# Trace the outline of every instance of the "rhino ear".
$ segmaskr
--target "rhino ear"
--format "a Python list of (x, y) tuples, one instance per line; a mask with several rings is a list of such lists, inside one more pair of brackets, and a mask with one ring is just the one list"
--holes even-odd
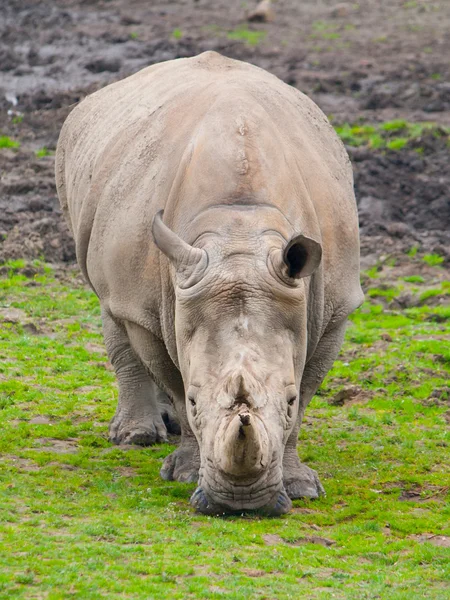
[(163, 211), (161, 210), (155, 216), (153, 220), (152, 229), (153, 237), (156, 245), (169, 259), (175, 268), (177, 276), (177, 283), (180, 288), (188, 288), (199, 282), (203, 276), (208, 264), (208, 257), (206, 251), (203, 249), (190, 246), (168, 227), (162, 222)]
[(286, 246), (283, 252), (283, 262), (287, 270), (287, 276), (291, 279), (298, 279), (310, 276), (317, 269), (320, 264), (322, 256), (322, 248), (320, 243), (301, 234), (292, 238)]

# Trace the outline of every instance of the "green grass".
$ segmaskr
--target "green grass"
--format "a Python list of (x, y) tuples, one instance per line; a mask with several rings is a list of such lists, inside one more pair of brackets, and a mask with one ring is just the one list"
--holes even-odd
[(231, 40), (235, 40), (243, 42), (251, 46), (255, 46), (262, 42), (266, 36), (266, 31), (262, 30), (250, 30), (244, 25), (242, 25), (227, 33), (227, 37)]
[(16, 149), (20, 147), (20, 142), (17, 141), (7, 136), (0, 136), (0, 149), (5, 148), (9, 148)]
[[(347, 123), (335, 126), (336, 131), (344, 143), (350, 146), (366, 146), (373, 149), (387, 149), (397, 151), (402, 149), (410, 143), (414, 143), (418, 140), (426, 133), (430, 133), (438, 137), (445, 137), (450, 141), (450, 128), (444, 128), (431, 123), (412, 123), (399, 119), (376, 125), (369, 125), (365, 124), (353, 125)], [(414, 148), (418, 153), (423, 153), (423, 148)]]
[[(158, 473), (163, 460), (174, 448), (168, 444), (143, 449), (111, 447), (107, 439), (107, 425), (115, 410), (117, 393), (114, 375), (105, 366), (99, 307), (96, 297), (69, 275), (58, 279), (48, 266), (15, 261), (2, 268), (0, 287), (0, 598), (96, 599), (241, 598), (374, 599), (447, 598), (450, 570), (449, 549), (435, 545), (438, 537), (423, 541), (422, 535), (449, 535), (448, 473), (449, 437), (447, 421), (450, 352), (443, 340), (449, 335), (449, 306), (421, 304), (405, 311), (386, 308), (386, 297), (369, 294), (365, 303), (352, 317), (342, 353), (307, 412), (298, 447), (301, 458), (319, 472), (328, 496), (315, 502), (295, 501), (293, 512), (282, 518), (242, 517), (212, 518), (194, 514), (187, 501), (195, 486), (161, 480)], [(393, 297), (408, 288), (419, 298), (444, 271), (441, 266), (430, 266), (433, 275), (391, 285), (382, 266), (372, 273), (378, 289)], [(342, 408), (328, 402), (344, 384), (358, 386), (360, 393)], [(314, 536), (334, 541), (329, 547), (306, 542)], [(441, 282), (439, 290), (448, 290), (448, 284)]]
[(445, 258), (437, 254), (427, 254), (423, 256), (424, 263), (425, 261), (428, 265), (433, 266), (441, 265)]
[(181, 29), (177, 28), (175, 28), (172, 33), (172, 37), (177, 40), (179, 40), (183, 37), (183, 33)]
[(41, 149), (36, 150), (35, 154), (37, 158), (41, 158), (49, 156), (53, 154), (53, 151), (45, 147), (39, 148)]

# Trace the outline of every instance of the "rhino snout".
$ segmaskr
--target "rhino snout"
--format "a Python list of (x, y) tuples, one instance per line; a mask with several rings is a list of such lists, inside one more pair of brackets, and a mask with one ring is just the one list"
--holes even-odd
[(232, 417), (230, 421), (225, 421), (219, 429), (214, 446), (215, 463), (224, 474), (234, 477), (254, 477), (266, 469), (270, 463), (271, 449), (270, 440), (265, 426), (260, 418), (246, 408)]

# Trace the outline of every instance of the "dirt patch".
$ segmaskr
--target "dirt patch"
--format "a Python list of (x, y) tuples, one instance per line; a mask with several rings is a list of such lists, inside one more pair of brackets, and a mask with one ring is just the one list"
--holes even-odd
[(3, 457), (7, 462), (11, 464), (15, 467), (22, 471), (31, 472), (36, 472), (42, 468), (33, 461), (29, 459), (19, 457), (12, 455), (4, 455)]
[(441, 501), (445, 499), (449, 491), (449, 486), (438, 486), (429, 484), (425, 486), (413, 485), (403, 481), (399, 481), (397, 482), (387, 482), (382, 484), (382, 490), (378, 491), (378, 493), (389, 494), (396, 490), (400, 491), (398, 498), (401, 501), (406, 501), (419, 503), (431, 501)]
[(358, 386), (347, 386), (339, 391), (332, 397), (328, 399), (328, 404), (335, 406), (341, 406), (351, 404), (357, 404), (362, 403), (368, 401), (371, 397), (369, 393)]
[(131, 467), (120, 467), (116, 469), (116, 470), (121, 477), (130, 478), (137, 476), (136, 470)]
[(50, 425), (52, 424), (52, 420), (48, 417), (44, 415), (37, 415), (29, 420), (29, 423), (35, 425)]
[(35, 450), (33, 451), (50, 452), (60, 454), (74, 454), (78, 452), (78, 439), (74, 438), (70, 438), (63, 440), (56, 439), (52, 438), (40, 438), (35, 440), (37, 444), (43, 445), (40, 447), (36, 447), (31, 450)]
[(426, 534), (411, 535), (410, 538), (422, 543), (426, 542), (439, 547), (450, 548), (450, 536), (440, 535), (425, 533)]
[(274, 534), (265, 534), (262, 536), (266, 545), (270, 546), (283, 545), (287, 545), (293, 547), (311, 543), (321, 545), (326, 547), (330, 547), (336, 543), (335, 541), (325, 538), (317, 536), (310, 536), (300, 537), (294, 540), (287, 540), (278, 535)]
[[(327, 3), (287, 1), (276, 6), (275, 17), (268, 23), (246, 23), (247, 13), (240, 0), (151, 2), (65, 0), (49, 3), (42, 0), (4, 0), (0, 25), (0, 133), (20, 142), (20, 149), (0, 148), (0, 259), (44, 257), (48, 261), (69, 263), (75, 260), (75, 248), (57, 202), (53, 172), (54, 152), (60, 127), (74, 105), (87, 94), (148, 65), (210, 49), (257, 64), (310, 95), (336, 123), (365, 121), (376, 122), (402, 117), (414, 121), (430, 120), (450, 126), (450, 65), (445, 58), (450, 52), (450, 39), (446, 34), (450, 11), (444, 3), (432, 7), (426, 3), (361, 2), (343, 9)], [(450, 261), (449, 149), (446, 136), (428, 135), (400, 151), (348, 148), (355, 171), (355, 188), (360, 212), (363, 265), (372, 266), (383, 253), (401, 258), (415, 244), (425, 252), (438, 253)], [(243, 30), (257, 37), (247, 37)]]
[(255, 578), (262, 577), (268, 574), (266, 571), (262, 570), (247, 568), (241, 570), (242, 574), (243, 574), (249, 577)]

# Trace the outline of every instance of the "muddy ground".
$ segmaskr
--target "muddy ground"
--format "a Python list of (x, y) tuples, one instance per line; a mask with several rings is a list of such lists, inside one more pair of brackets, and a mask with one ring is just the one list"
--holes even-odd
[[(257, 4), (249, 0), (175, 0), (164, 2), (139, 0), (2, 0), (0, 7), (0, 136), (9, 136), (20, 143), (20, 149), (0, 148), (0, 260), (22, 257), (42, 257), (51, 262), (71, 262), (75, 259), (74, 246), (61, 216), (55, 191), (52, 156), (62, 123), (74, 105), (88, 93), (153, 63), (214, 49), (232, 57), (247, 60), (265, 68), (312, 97), (335, 123), (377, 123), (400, 118), (412, 121), (431, 121), (445, 127), (450, 125), (450, 3), (442, 1), (361, 0), (358, 4), (307, 0), (281, 0), (273, 3), (276, 18), (268, 23), (246, 23), (246, 13)], [(440, 254), (450, 264), (450, 184), (448, 136), (430, 134), (399, 151), (349, 148), (355, 174), (355, 186), (360, 214), (363, 267), (371, 266), (381, 257), (394, 257), (399, 265), (410, 248), (417, 246), (420, 252)], [(44, 147), (51, 152), (46, 156), (35, 156)]]

